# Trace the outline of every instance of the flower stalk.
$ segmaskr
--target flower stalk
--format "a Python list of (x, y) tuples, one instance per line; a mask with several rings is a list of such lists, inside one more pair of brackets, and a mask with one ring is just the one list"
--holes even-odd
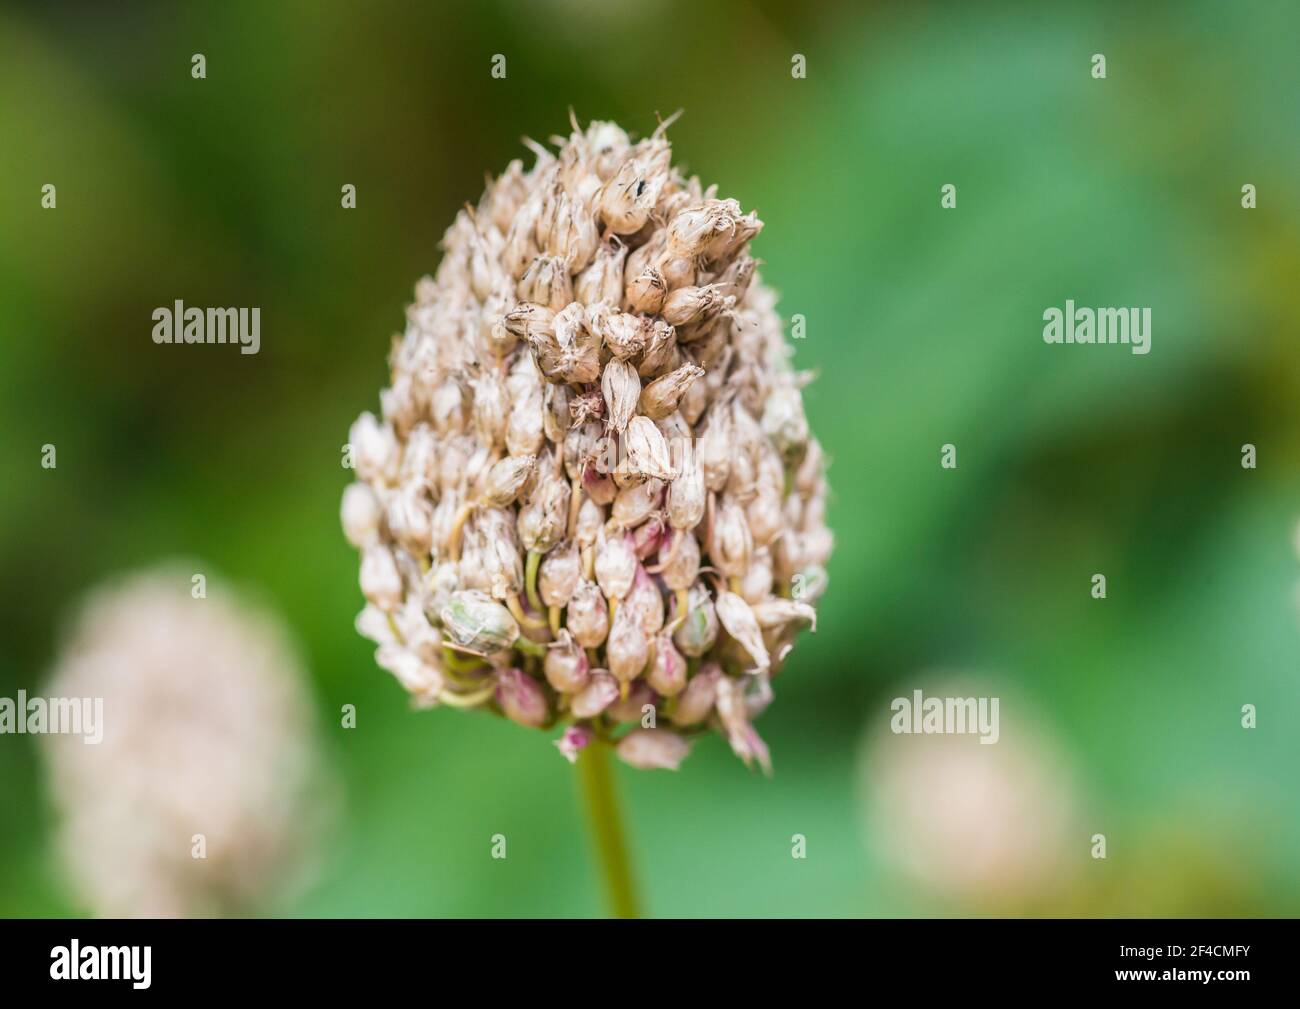
[(616, 918), (631, 919), (638, 917), (635, 889), (615, 788), (614, 776), (610, 765), (608, 744), (596, 738), (579, 753), (576, 764), (591, 837), (593, 851), (605, 884), (611, 915)]

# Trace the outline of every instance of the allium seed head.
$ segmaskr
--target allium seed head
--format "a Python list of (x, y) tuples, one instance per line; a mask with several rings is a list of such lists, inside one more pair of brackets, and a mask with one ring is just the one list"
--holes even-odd
[(801, 390), (808, 377), (793, 370), (773, 294), (760, 280), (748, 244), (763, 228), (756, 214), (674, 168), (665, 124), (638, 143), (612, 123), (573, 130), (555, 155), (536, 144), (532, 170), (516, 160), (447, 231), (437, 273), (421, 280), (390, 358), (391, 380), (380, 394), (381, 415), (361, 414), (349, 436), (357, 480), (345, 492), (341, 513), (345, 535), (361, 552), (361, 586), (367, 601), (357, 627), (380, 646), (376, 656), (422, 706), (491, 707), (522, 725), (568, 724), (557, 746), (569, 760), (593, 740), (617, 740), (622, 758), (637, 767), (676, 767), (690, 746), (674, 732), (639, 728), (646, 704), (687, 733), (712, 724), (745, 761), (768, 767), (767, 750), (751, 725), (800, 629), (813, 625), (833, 542), (825, 524), (825, 461), (804, 414)]

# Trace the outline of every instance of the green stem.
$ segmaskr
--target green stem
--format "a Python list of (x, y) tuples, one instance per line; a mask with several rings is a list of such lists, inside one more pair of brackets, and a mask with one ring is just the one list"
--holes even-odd
[(614, 787), (614, 781), (609, 759), (609, 746), (599, 740), (594, 740), (580, 752), (577, 762), (594, 848), (604, 879), (613, 916), (617, 918), (637, 918), (635, 890)]

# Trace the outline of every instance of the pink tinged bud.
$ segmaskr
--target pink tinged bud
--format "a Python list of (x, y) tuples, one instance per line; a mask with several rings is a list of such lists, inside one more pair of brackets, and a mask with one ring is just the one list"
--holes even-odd
[(403, 595), (403, 584), (392, 551), (387, 547), (376, 543), (363, 548), (360, 571), (360, 586), (367, 600), (381, 610), (390, 611), (400, 605)]
[(595, 573), (597, 581), (606, 598), (622, 599), (631, 588), (638, 566), (631, 538), (623, 533), (604, 537), (596, 546)]
[(690, 657), (701, 657), (716, 643), (719, 627), (715, 606), (706, 589), (697, 584), (689, 590), (686, 619), (675, 630), (673, 641), (683, 654)]
[(520, 635), (519, 626), (508, 609), (480, 590), (462, 590), (452, 593), (450, 601), (440, 611), (440, 620), (450, 639), (464, 649), (483, 654), (499, 651), (511, 647)]
[(685, 739), (667, 730), (637, 728), (625, 735), (618, 745), (617, 752), (621, 760), (637, 769), (663, 769), (676, 770), (689, 753), (690, 745)]
[(351, 544), (357, 547), (364, 547), (378, 535), (380, 521), (382, 514), (381, 506), (371, 487), (367, 484), (355, 481), (345, 489), (341, 505), (340, 516), (345, 534)]
[(662, 480), (670, 480), (675, 476), (667, 443), (662, 433), (650, 418), (643, 416), (635, 416), (628, 422), (625, 435), (625, 445), (628, 467), (634, 475)]
[(649, 640), (634, 614), (625, 605), (617, 609), (606, 647), (606, 655), (611, 673), (622, 682), (630, 682), (640, 676), (646, 666), (649, 655)]
[(617, 680), (606, 671), (597, 670), (592, 672), (587, 686), (575, 695), (570, 705), (571, 714), (576, 718), (593, 718), (599, 715), (620, 697), (620, 688)]
[(612, 430), (622, 432), (634, 415), (641, 392), (641, 383), (635, 367), (625, 361), (611, 359), (606, 366), (601, 377), (601, 390), (605, 401), (607, 422)]
[(666, 530), (663, 519), (657, 515), (653, 515), (646, 520), (633, 531), (634, 551), (637, 557), (643, 561), (647, 559), (658, 551), (665, 538)]
[(608, 606), (605, 598), (595, 583), (582, 579), (570, 599), (566, 612), (566, 625), (580, 645), (586, 648), (599, 647), (606, 639), (609, 628)]
[(683, 691), (687, 684), (687, 663), (668, 635), (661, 634), (656, 637), (654, 645), (654, 656), (647, 679), (650, 686), (661, 695), (667, 697), (675, 696)]
[(554, 744), (569, 763), (575, 763), (580, 752), (594, 740), (594, 734), (591, 729), (584, 726), (569, 726)]
[(724, 674), (716, 663), (707, 663), (690, 679), (685, 688), (678, 696), (671, 719), (676, 725), (687, 726), (698, 724), (708, 718), (714, 708), (717, 692), (717, 686)]
[(548, 552), (540, 565), (538, 580), (538, 589), (545, 605), (561, 607), (567, 605), (577, 586), (581, 571), (580, 554), (576, 543), (572, 541), (565, 541)]
[(716, 707), (733, 751), (748, 766), (756, 759), (765, 773), (770, 775), (772, 771), (768, 748), (749, 721), (744, 695), (744, 684), (723, 675), (717, 683)]
[(725, 590), (719, 590), (715, 606), (718, 618), (726, 632), (741, 645), (755, 661), (757, 670), (766, 670), (770, 665), (770, 659), (764, 643), (758, 622), (749, 604), (740, 596)]
[(556, 691), (563, 693), (575, 693), (587, 685), (589, 678), (589, 666), (587, 657), (582, 647), (577, 644), (568, 630), (562, 630), (558, 640), (548, 647), (544, 663), (544, 672), (547, 680)]
[(517, 668), (505, 668), (498, 672), (498, 681), (495, 694), (496, 700), (506, 717), (524, 726), (539, 727), (545, 723), (548, 717), (548, 707), (545, 693), (537, 682)]

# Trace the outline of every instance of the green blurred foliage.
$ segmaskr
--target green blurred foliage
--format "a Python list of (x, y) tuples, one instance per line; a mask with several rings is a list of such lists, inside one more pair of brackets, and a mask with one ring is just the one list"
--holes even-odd
[[(40, 685), (73, 602), (102, 576), (184, 554), (267, 596), (291, 624), (308, 660), (348, 808), (320, 883), (288, 912), (311, 915), (594, 915), (602, 912), (569, 769), (542, 734), (451, 711), (416, 714), (355, 632), (357, 558), (337, 529), (341, 446), (358, 411), (376, 408), (387, 348), (415, 279), (436, 267), (441, 230), (532, 137), (567, 132), (568, 110), (645, 132), (678, 107), (687, 113), (671, 131), (678, 159), (767, 222), (755, 249), (786, 313), (808, 317), (795, 362), (821, 374), (806, 396), (810, 420), (833, 458), (831, 522), (839, 541), (818, 635), (802, 641), (760, 726), (777, 761), (774, 781), (747, 774), (716, 738), (700, 744), (679, 774), (619, 772), (648, 910), (659, 915), (899, 915), (980, 911), (913, 888), (876, 854), (860, 807), (859, 738), (932, 668), (979, 669), (992, 684), (1031, 698), (1087, 787), (1079, 878), (1046, 914), (1294, 914), (1300, 911), (1300, 708), (1292, 530), (1300, 513), (1300, 238), (1297, 8), (1293, 3), (1052, 5), (523, 2), (450, 5), (303, 3), (71, 4), (0, 10), (0, 430), (0, 696)], [(49, 815), (29, 738), (0, 737), (0, 914), (76, 913), (48, 849)], [(149, 312), (173, 301), (262, 307), (262, 353), (152, 345)], [(1041, 312), (1064, 303), (1152, 306), (1153, 352), (1043, 345)], [(1109, 834), (1108, 861), (1086, 859), (1092, 831)], [(358, 705), (357, 730), (334, 729), (342, 703)], [(511, 838), (507, 861), (487, 857), (491, 834)], [(1108, 574), (1109, 599), (1088, 597), (1092, 572)], [(939, 469), (942, 443), (958, 445), (958, 470)], [(940, 210), (939, 186), (957, 184), (958, 209)], [(1240, 705), (1258, 705), (1259, 728), (1240, 729)], [(1244, 182), (1258, 186), (1259, 210), (1239, 208)], [(1259, 469), (1240, 468), (1242, 443), (1258, 445)], [(208, 79), (190, 79), (191, 53), (207, 55)], [(1090, 78), (1091, 53), (1107, 54), (1108, 79)], [(44, 183), (58, 185), (58, 210), (39, 209)], [(58, 445), (58, 470), (38, 467), (45, 442)], [(339, 209), (344, 182), (358, 187), (358, 210)], [(492, 53), (507, 54), (507, 79), (489, 77)], [(808, 56), (808, 79), (791, 80), (794, 52)], [(808, 837), (809, 858), (790, 858), (792, 834)]]

